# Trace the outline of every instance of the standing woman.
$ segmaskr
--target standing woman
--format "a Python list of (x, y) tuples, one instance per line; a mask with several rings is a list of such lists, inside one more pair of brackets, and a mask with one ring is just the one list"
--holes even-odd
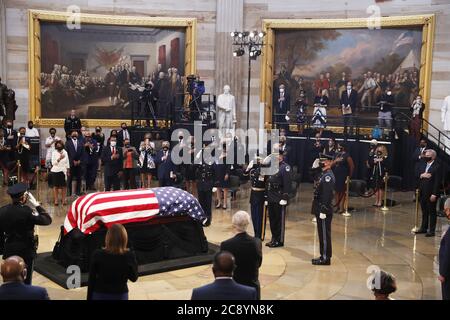
[(371, 187), (375, 190), (376, 200), (375, 204), (372, 206), (378, 207), (382, 207), (382, 199), (384, 188), (384, 182), (383, 177), (384, 179), (385, 174), (388, 170), (387, 165), (387, 161), (388, 155), (386, 147), (383, 145), (379, 145), (376, 150), (373, 158), (369, 159), (369, 164), (371, 168), (372, 172), (371, 181)]
[(217, 201), (216, 208), (220, 208), (222, 206), (223, 209), (227, 209), (227, 199), (229, 184), (229, 177), (231, 169), (231, 165), (227, 164), (227, 156), (226, 143), (223, 143), (222, 148), (222, 153), (216, 161), (215, 171), (215, 175), (217, 182), (217, 190), (216, 197)]
[(67, 181), (67, 177), (70, 173), (70, 164), (68, 155), (65, 149), (62, 141), (58, 140), (55, 144), (55, 149), (52, 153), (51, 158), (51, 162), (52, 166), (50, 170), (50, 179), (53, 185), (54, 203), (55, 206), (58, 206), (58, 192), (61, 196), (61, 201), (63, 205), (67, 205), (66, 194), (66, 190), (67, 186), (66, 181)]
[(344, 213), (346, 186), (346, 181), (347, 177), (351, 177), (353, 173), (355, 166), (353, 161), (347, 150), (346, 146), (342, 143), (338, 144), (338, 149), (333, 162), (332, 169), (335, 176), (335, 202), (336, 212)]
[(327, 124), (327, 108), (329, 103), (328, 94), (328, 90), (324, 89), (321, 96), (316, 96), (314, 100), (314, 105), (313, 116), (311, 120), (312, 124), (312, 128), (318, 128), (321, 135), (323, 131)]
[(154, 159), (155, 151), (155, 147), (154, 143), (150, 140), (149, 136), (145, 136), (143, 141), (141, 142), (139, 152), (138, 166), (140, 170), (141, 188), (150, 188), (153, 175), (155, 174), (156, 168)]
[(410, 134), (414, 137), (417, 143), (420, 141), (420, 137), (421, 133), (420, 132), (422, 121), (423, 116), (423, 112), (425, 108), (425, 105), (422, 100), (422, 96), (418, 95), (416, 99), (413, 102), (410, 109), (412, 114), (411, 115), (411, 119), (409, 127)]
[(128, 242), (128, 237), (126, 229), (120, 224), (114, 224), (108, 229), (105, 240), (105, 248), (97, 250), (93, 253), (90, 266), (87, 299), (90, 300), (128, 300), (128, 291), (127, 280), (134, 282), (138, 279), (138, 268), (135, 254), (127, 248)]
[(194, 190), (196, 190), (196, 179), (197, 181), (196, 172), (195, 157), (197, 153), (195, 147), (195, 143), (194, 136), (191, 136), (190, 140), (189, 151), (190, 163), (184, 164), (184, 167), (185, 189), (192, 194), (194, 194)]

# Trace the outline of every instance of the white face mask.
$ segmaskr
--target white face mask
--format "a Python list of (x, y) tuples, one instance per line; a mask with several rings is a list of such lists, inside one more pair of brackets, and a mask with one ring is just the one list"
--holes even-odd
[(284, 89), (282, 87), (280, 90), (280, 93), (284, 93)]
[(351, 90), (353, 88), (351, 86), (347, 86), (347, 90)]
[(116, 145), (116, 141), (111, 141), (110, 145), (113, 147), (117, 146)]
[(391, 91), (388, 91), (387, 94), (388, 95), (390, 96), (392, 93)]

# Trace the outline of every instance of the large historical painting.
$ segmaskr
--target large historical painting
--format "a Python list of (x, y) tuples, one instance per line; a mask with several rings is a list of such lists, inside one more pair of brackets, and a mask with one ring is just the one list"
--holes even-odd
[[(74, 108), (83, 119), (129, 119), (131, 106), (140, 96), (140, 89), (150, 82), (158, 93), (158, 99), (173, 100), (178, 92), (182, 91), (182, 78), (184, 74), (184, 55), (185, 31), (181, 29), (152, 28), (129, 26), (114, 26), (86, 24), (79, 30), (69, 30), (65, 23), (41, 23), (41, 118), (63, 118)], [(160, 114), (166, 110), (158, 110)]]
[(339, 105), (339, 97), (346, 87), (346, 82), (351, 81), (358, 92), (359, 107), (366, 107), (375, 106), (378, 97), (389, 87), (395, 97), (397, 107), (409, 107), (415, 97), (419, 92), (419, 81), (422, 43), (422, 27), (399, 27), (370, 30), (366, 28), (348, 29), (289, 30), (281, 29), (275, 31), (273, 90), (277, 90), (280, 84), (285, 84), (291, 97), (291, 101), (295, 101), (302, 89), (310, 102), (326, 88), (331, 107)]

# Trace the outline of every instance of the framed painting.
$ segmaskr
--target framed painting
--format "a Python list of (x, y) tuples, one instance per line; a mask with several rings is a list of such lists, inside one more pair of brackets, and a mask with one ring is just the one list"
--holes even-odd
[[(29, 74), (30, 118), (42, 126), (62, 126), (65, 119), (73, 108), (87, 126), (118, 126), (122, 121), (131, 122), (131, 105), (137, 98), (134, 92), (150, 84), (155, 88), (164, 88), (164, 95), (176, 95), (175, 88), (181, 88), (187, 75), (196, 74), (196, 18), (147, 17), (129, 16), (125, 17), (93, 14), (80, 14), (80, 23), (77, 28), (69, 27), (68, 22), (71, 18), (70, 13), (33, 10), (29, 10)], [(167, 101), (174, 98), (167, 96)]]
[[(354, 89), (358, 91), (358, 109), (363, 110), (375, 110), (377, 98), (389, 87), (395, 98), (396, 106), (408, 110), (416, 96), (420, 94), (427, 105), (429, 105), (434, 28), (434, 15), (413, 16), (381, 17), (378, 28), (368, 28), (368, 19), (363, 18), (347, 19), (263, 19), (263, 29), (268, 35), (261, 66), (262, 70), (261, 102), (265, 103), (265, 127), (270, 129), (272, 122), (272, 97), (281, 84), (284, 84), (291, 101), (295, 101), (301, 92), (305, 95), (307, 101), (311, 102), (326, 89), (330, 107), (337, 112), (341, 93), (345, 90), (347, 82), (351, 81)], [(427, 107), (424, 117), (428, 117)]]

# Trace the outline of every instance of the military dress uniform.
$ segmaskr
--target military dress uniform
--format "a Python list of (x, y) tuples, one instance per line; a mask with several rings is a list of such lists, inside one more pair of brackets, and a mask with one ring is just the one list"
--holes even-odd
[(250, 201), (251, 209), (251, 215), (255, 237), (261, 239), (262, 237), (262, 227), (264, 207), (264, 203), (266, 199), (265, 192), (265, 177), (261, 173), (261, 165), (255, 164), (252, 168), (245, 172), (244, 175), (250, 175), (251, 189)]
[(82, 128), (81, 120), (77, 117), (76, 116), (73, 118), (70, 116), (66, 118), (64, 124), (64, 129), (66, 133), (66, 136), (69, 136), (73, 130), (76, 130), (80, 136), (81, 134), (81, 126)]
[[(270, 223), (270, 227), (272, 235), (272, 239), (269, 243), (265, 244), (270, 247), (280, 247), (284, 245), (285, 219), (286, 208), (290, 190), (291, 188), (291, 167), (283, 161), (280, 161), (278, 170), (275, 174), (268, 176), (266, 184), (266, 190)], [(286, 200), (286, 205), (280, 205), (281, 200)]]
[[(3, 259), (16, 255), (23, 258), (27, 266), (27, 275), (24, 283), (31, 284), (33, 268), (33, 261), (35, 257), (38, 243), (34, 233), (34, 229), (35, 225), (47, 225), (51, 224), (52, 220), (50, 216), (42, 206), (38, 205), (35, 212), (27, 205), (19, 203), (11, 203), (0, 208), (0, 231), (4, 236), (4, 244)], [(8, 193), (14, 197), (20, 197), (26, 190), (26, 185), (22, 183), (18, 183), (8, 189)]]
[[(333, 205), (332, 207), (333, 194), (335, 183), (335, 178), (331, 169), (323, 171), (314, 192), (314, 196), (312, 208), (313, 213), (316, 217), (320, 246), (320, 258), (312, 260), (312, 264), (329, 265), (332, 254), (331, 225), (333, 214)], [(320, 214), (324, 214), (327, 216), (323, 219), (320, 219)]]
[(207, 226), (211, 225), (212, 215), (211, 209), (212, 207), (212, 190), (214, 186), (215, 179), (215, 175), (214, 164), (209, 164), (204, 162), (197, 166), (196, 174), (197, 180), (198, 200), (206, 215), (208, 220), (205, 224)]

